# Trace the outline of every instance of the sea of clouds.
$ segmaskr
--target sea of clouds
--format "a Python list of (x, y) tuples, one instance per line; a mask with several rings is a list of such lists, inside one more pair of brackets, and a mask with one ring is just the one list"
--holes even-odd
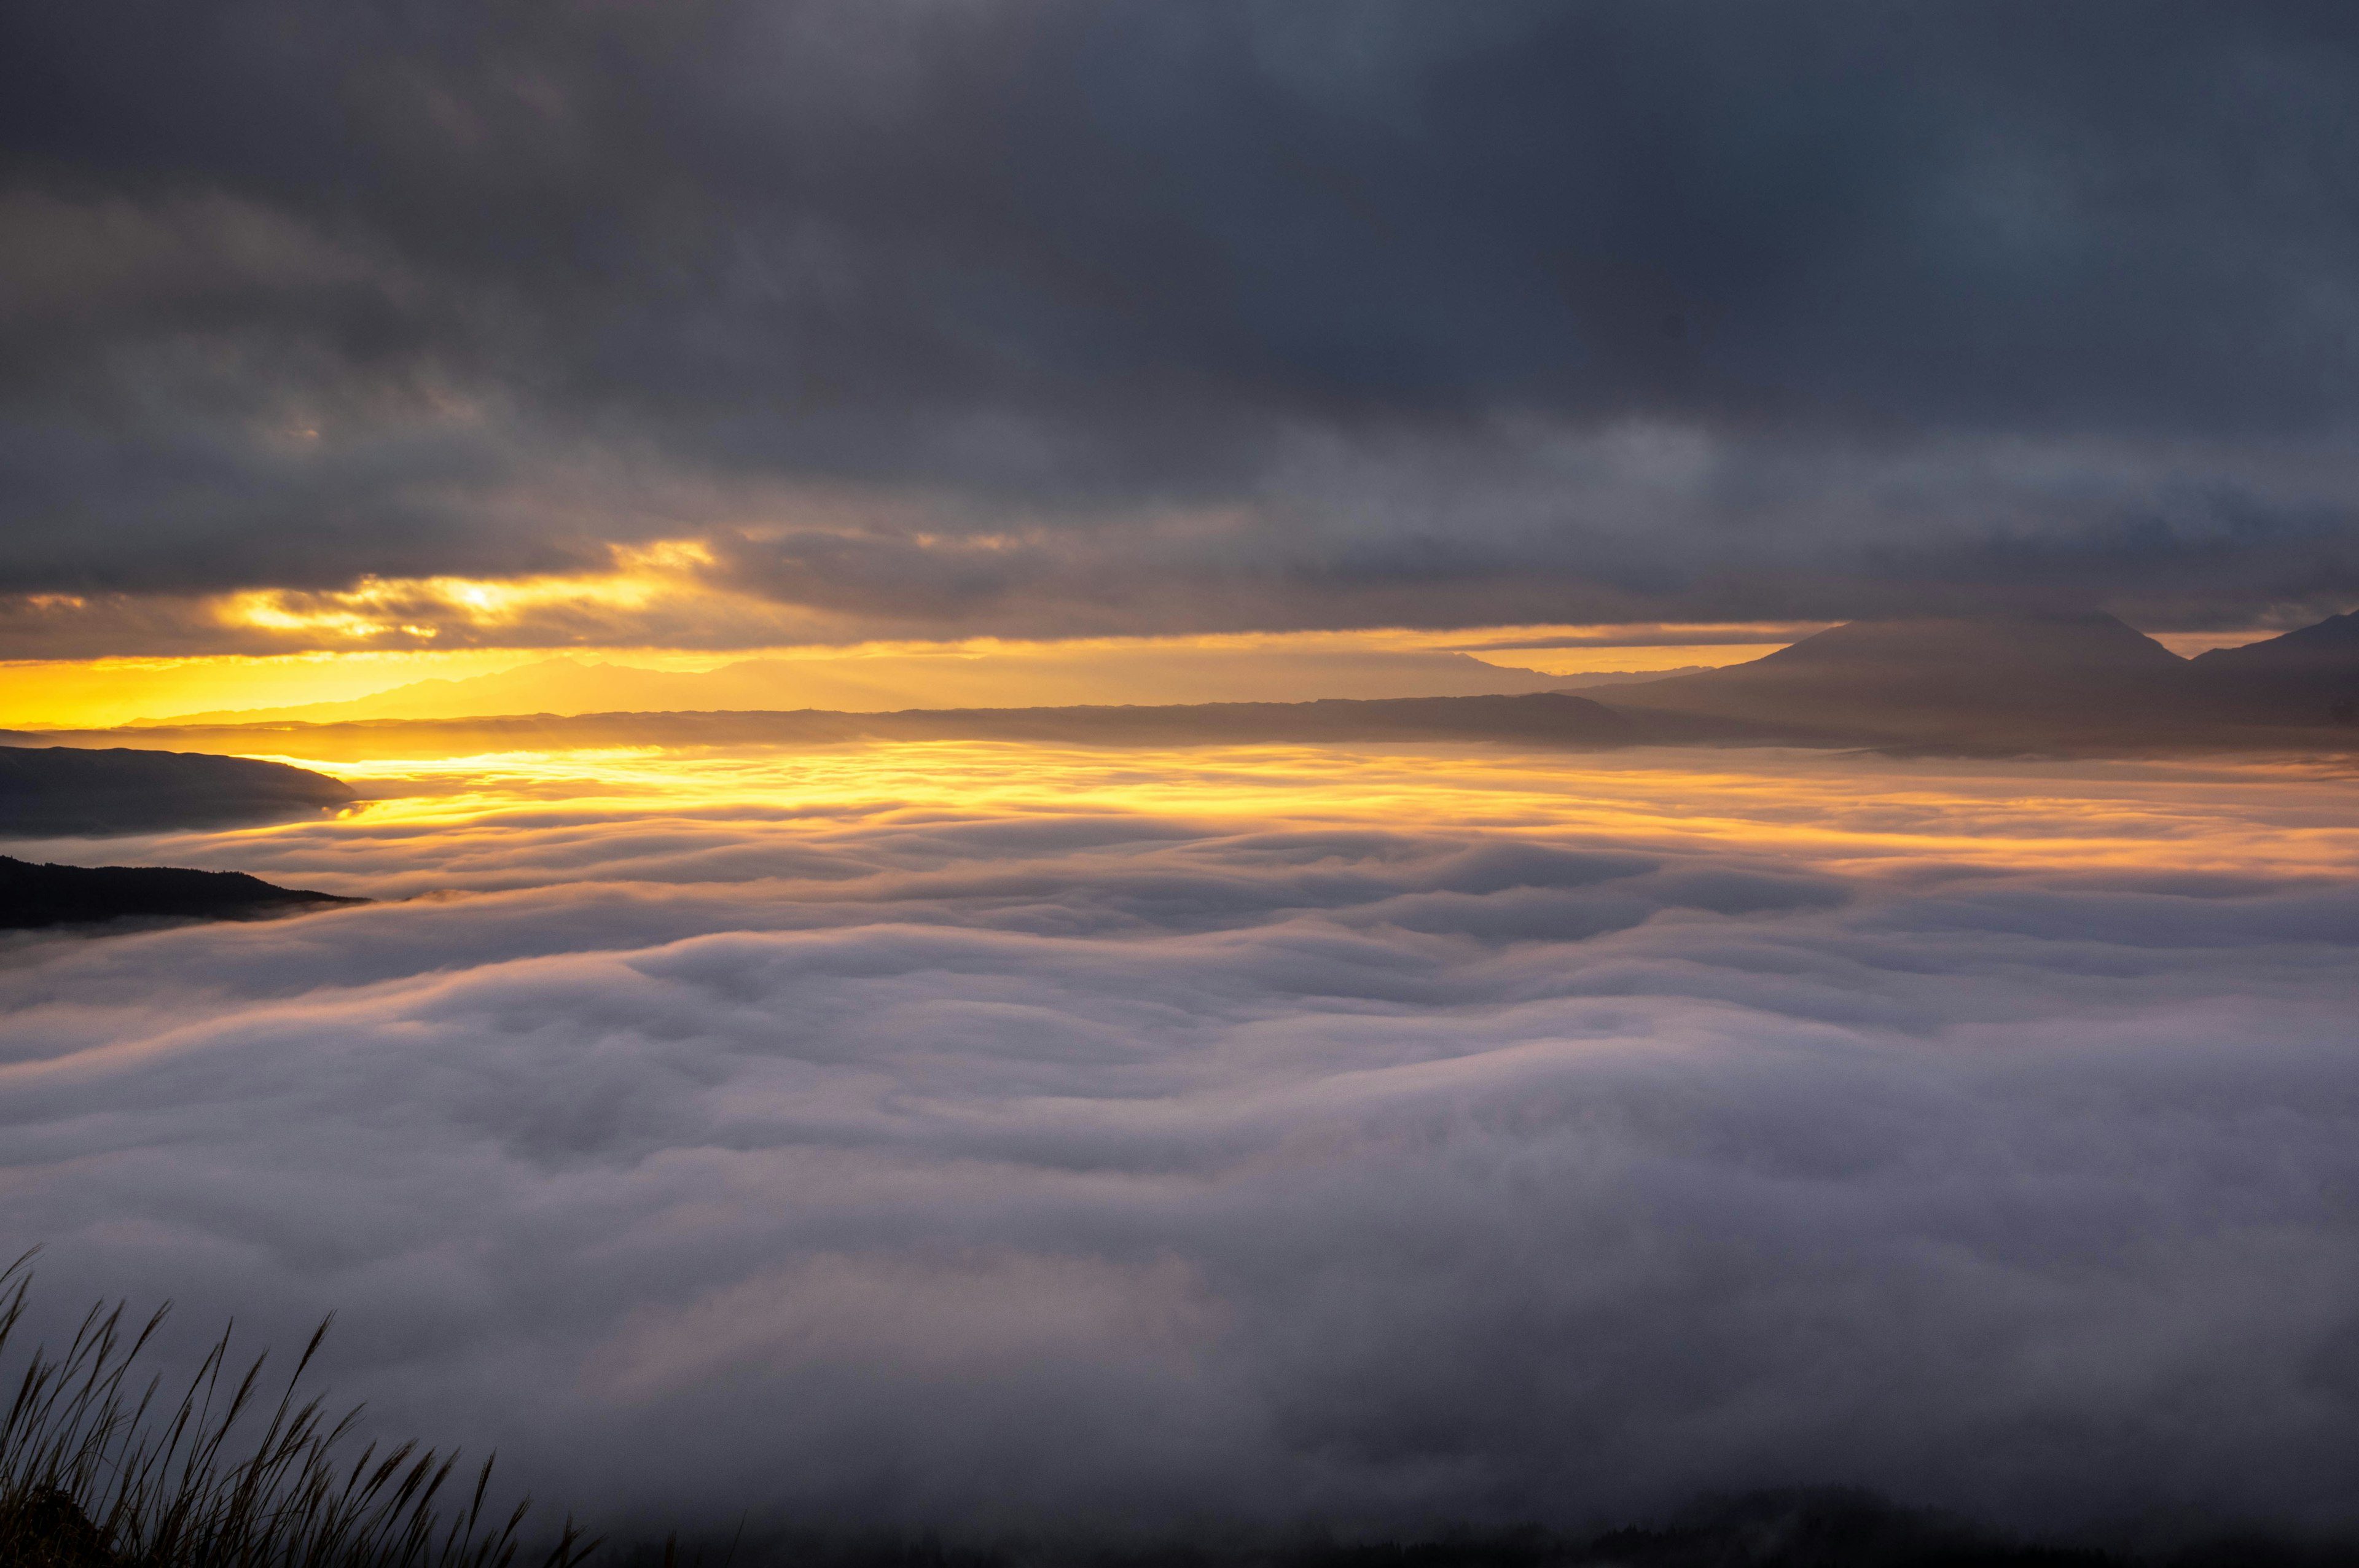
[(1313, 824), (1072, 807), (886, 813), (825, 823), (731, 809), (685, 823), (549, 800), (516, 807), (487, 838), (349, 821), (242, 837), (7, 847), (37, 860), (205, 859), (279, 877), (343, 846), (339, 891), (462, 890), (271, 923), (15, 939), (0, 954), (0, 1245), (43, 1244), (36, 1319), (50, 1333), (98, 1293), (180, 1300), (164, 1357), (185, 1358), (234, 1312), (241, 1344), (293, 1349), (320, 1313), (342, 1313), (322, 1364), (332, 1399), (369, 1400), (374, 1430), (496, 1448), (513, 1478), (595, 1518), (725, 1530), (739, 1518), (969, 1530), (1624, 1520), (1715, 1490), (1841, 1482), (2043, 1529), (2177, 1510), (2288, 1524), (2351, 1525), (2359, 1422), (2359, 884), (2335, 851), (2318, 871), (2174, 871), (2172, 846), (2115, 870), (1949, 866), (1936, 842), (1872, 873), (1759, 842), (1667, 843), (1571, 826), (1467, 828), (1397, 812)]

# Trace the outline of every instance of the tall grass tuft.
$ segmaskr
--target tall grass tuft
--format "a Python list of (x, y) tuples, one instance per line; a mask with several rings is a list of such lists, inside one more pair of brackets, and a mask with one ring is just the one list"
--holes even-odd
[[(360, 1407), (331, 1421), (317, 1397), (297, 1404), (297, 1390), (327, 1334), (332, 1315), (314, 1332), (273, 1405), (262, 1389), (263, 1356), (233, 1378), (226, 1329), (173, 1405), (159, 1404), (160, 1376), (135, 1384), (134, 1368), (167, 1317), (168, 1303), (140, 1324), (103, 1303), (90, 1310), (64, 1352), (34, 1349), (0, 1421), (0, 1568), (516, 1568), (528, 1498), (494, 1528), (484, 1516), (494, 1462), (484, 1460), (462, 1507), (445, 1495), (460, 1457), (405, 1442), (384, 1451), (369, 1443), (346, 1460)], [(30, 1252), (0, 1271), (0, 1365), (27, 1307)], [(538, 1568), (576, 1568), (596, 1547), (569, 1519)]]

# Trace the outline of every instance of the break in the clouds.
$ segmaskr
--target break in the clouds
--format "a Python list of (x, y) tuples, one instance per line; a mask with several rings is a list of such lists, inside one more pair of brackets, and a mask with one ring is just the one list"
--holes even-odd
[(697, 3), (658, 6), (17, 5), (0, 24), (0, 590), (26, 597), (14, 629), (77, 617), (122, 649), (187, 644), (188, 606), (232, 590), (606, 571), (613, 544), (701, 540), (713, 586), (769, 600), (836, 636), (1851, 616), (1991, 595), (2095, 599), (2148, 626), (2217, 627), (2341, 610), (2359, 596), (2352, 450), (2359, 237), (2348, 200), (2359, 24), (2338, 4), (1515, 4)]
[[(2347, 1456), (2359, 1435), (2359, 1119), (2348, 820), (2339, 783), (2124, 766), (2076, 782), (2043, 766), (1723, 766), (1648, 827), (1574, 800), (1659, 798), (1649, 773), (1552, 770), (1553, 824), (1498, 803), (1489, 829), (1419, 825), (1416, 794), (1489, 767), (1470, 756), (1440, 779), (1409, 757), (1353, 813), (1332, 790), (1305, 800), (1323, 819), (892, 800), (844, 814), (795, 795), (809, 760), (774, 759), (777, 796), (652, 812), (489, 772), (446, 786), (514, 797), (440, 827), (433, 808), (129, 849), (347, 891), (456, 892), (276, 923), (12, 944), (0, 968), (0, 1241), (47, 1241), (42, 1303), (54, 1323), (100, 1290), (181, 1298), (177, 1355), (234, 1311), (250, 1343), (297, 1340), (318, 1311), (342, 1308), (325, 1372), (336, 1396), (371, 1400), (373, 1429), (489, 1445), (545, 1498), (658, 1528), (785, 1520), (979, 1530), (1622, 1519), (1714, 1489), (1832, 1481), (2051, 1527), (2150, 1514), (2349, 1525)], [(1242, 764), (1215, 757), (1174, 788), (1209, 803)]]

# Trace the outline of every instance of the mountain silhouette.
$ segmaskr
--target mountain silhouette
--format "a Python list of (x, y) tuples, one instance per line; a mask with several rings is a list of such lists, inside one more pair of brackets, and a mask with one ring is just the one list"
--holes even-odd
[(245, 758), (150, 750), (0, 746), (0, 838), (98, 835), (283, 819), (345, 805), (354, 798), (354, 791), (336, 779), (293, 766)]
[(1647, 720), (1662, 738), (1781, 739), (1833, 744), (2101, 745), (2208, 727), (2211, 716), (2186, 661), (2111, 615), (2093, 612), (1864, 621), (1839, 625), (1750, 664), (1615, 689), (1607, 701)]
[(2359, 612), (2346, 613), (2265, 642), (2203, 653), (2190, 663), (2214, 701), (2259, 723), (2351, 726), (2359, 719)]
[(200, 919), (258, 919), (339, 904), (368, 902), (310, 891), (280, 887), (244, 873), (151, 867), (82, 867), (33, 863), (0, 855), (0, 929), (25, 929), (134, 917)]

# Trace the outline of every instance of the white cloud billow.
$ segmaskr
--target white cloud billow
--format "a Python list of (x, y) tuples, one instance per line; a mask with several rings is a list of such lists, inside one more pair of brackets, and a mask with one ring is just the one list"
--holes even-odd
[(2185, 884), (2049, 872), (1864, 880), (1762, 857), (1541, 836), (1349, 827), (1238, 831), (1168, 819), (1080, 816), (881, 823), (789, 844), (751, 822), (658, 844), (588, 817), (517, 829), (503, 878), (535, 861), (545, 885), (245, 925), (18, 945), (0, 968), (0, 1241), (48, 1243), (41, 1295), (60, 1314), (101, 1290), (181, 1298), (179, 1346), (228, 1314), (283, 1345), (330, 1306), (334, 1394), (371, 1400), (376, 1426), (486, 1446), (547, 1498), (690, 1526), (756, 1517), (942, 1525), (1624, 1519), (1714, 1488), (1838, 1481), (2035, 1523), (2184, 1507), (2288, 1520), (2348, 1519), (2341, 1459), (2359, 1435), (2359, 1052), (2352, 1038), (2359, 890), (2339, 877)]

